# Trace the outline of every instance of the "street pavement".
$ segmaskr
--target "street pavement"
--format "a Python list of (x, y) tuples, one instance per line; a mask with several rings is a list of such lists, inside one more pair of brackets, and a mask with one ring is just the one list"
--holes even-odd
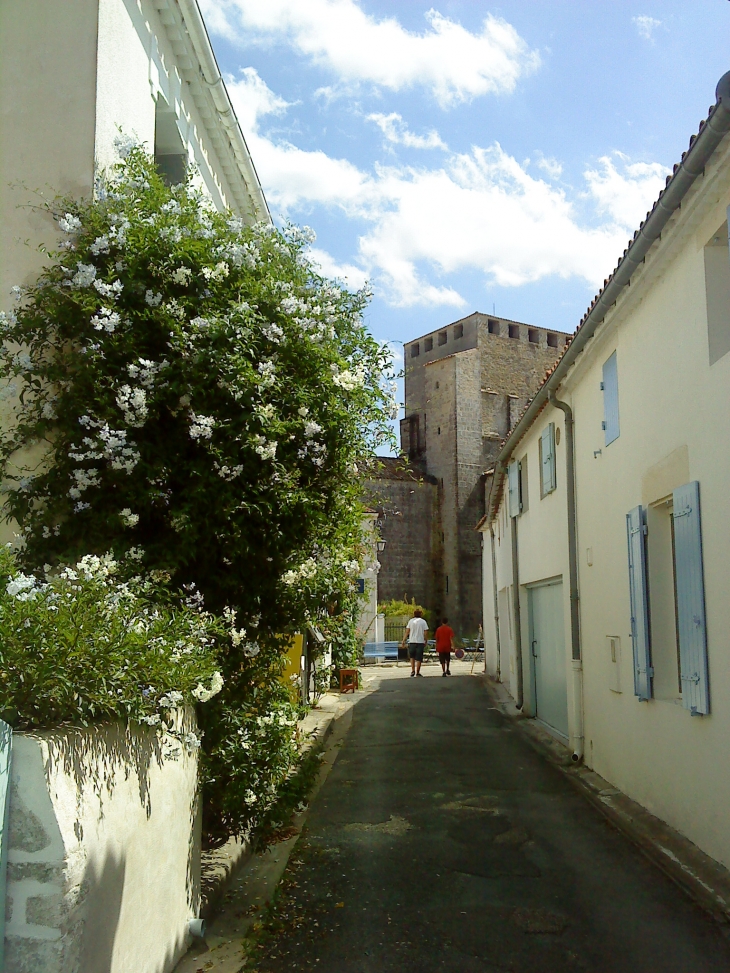
[(507, 971), (514, 973), (730, 973), (730, 948), (720, 926), (705, 914), (601, 817), (556, 769), (539, 755), (493, 702), (483, 679), (470, 676), (464, 663), (451, 678), (443, 678), (435, 666), (424, 667), (425, 678), (409, 678), (403, 668), (383, 671), (379, 689), (359, 701), (328, 776), (312, 803), (307, 824), (288, 864), (273, 914), (260, 931), (254, 958), (244, 969), (270, 973), (313, 970), (323, 973), (484, 973)]

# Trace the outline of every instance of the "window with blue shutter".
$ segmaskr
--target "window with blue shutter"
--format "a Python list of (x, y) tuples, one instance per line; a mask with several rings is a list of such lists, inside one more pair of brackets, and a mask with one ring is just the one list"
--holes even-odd
[(556, 489), (556, 475), (555, 432), (555, 424), (550, 422), (541, 435), (540, 442), (541, 491), (541, 498)]
[(651, 660), (647, 589), (645, 534), (645, 517), (643, 509), (640, 504), (626, 515), (627, 527), (629, 581), (631, 620), (631, 633), (634, 668), (634, 681), (635, 693), (641, 702), (652, 698), (652, 682), (653, 672)]
[(694, 715), (708, 714), (710, 710), (701, 530), (699, 484), (695, 481), (673, 490), (673, 510), (677, 614), (683, 706)]
[(603, 391), (604, 411), (604, 420), (602, 424), (605, 434), (605, 445), (608, 445), (618, 438), (620, 433), (619, 424), (618, 386), (617, 361), (615, 351), (603, 365), (603, 379), (601, 386)]
[(508, 467), (509, 514), (510, 517), (515, 517), (519, 515), (521, 510), (519, 472), (519, 463), (513, 460)]

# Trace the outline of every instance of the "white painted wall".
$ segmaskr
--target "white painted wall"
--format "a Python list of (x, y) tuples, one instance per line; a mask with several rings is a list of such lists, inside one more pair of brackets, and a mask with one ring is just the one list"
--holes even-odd
[(86, 729), (14, 734), (10, 810), (10, 842), (7, 891), (9, 915), (6, 927), (6, 973), (24, 973), (29, 970), (47, 973), (81, 973), (100, 969), (112, 973), (168, 973), (190, 943), (186, 925), (200, 906), (200, 850), (196, 794), (197, 758), (170, 739), (161, 742), (152, 729), (110, 724)]
[[(730, 735), (730, 605), (726, 587), (730, 571), (730, 522), (727, 498), (730, 479), (730, 353), (710, 366), (705, 295), (704, 246), (724, 223), (730, 198), (730, 172), (726, 157), (720, 178), (713, 180), (713, 194), (704, 194), (665, 267), (642, 286), (641, 299), (623, 314), (619, 306), (573, 382), (576, 420), (576, 456), (587, 761), (603, 776), (726, 865), (730, 865), (730, 782), (727, 741)], [(694, 718), (682, 707), (679, 692), (672, 692), (671, 654), (660, 644), (659, 625), (654, 628), (655, 687), (664, 697), (641, 703), (634, 697), (625, 516), (637, 504), (648, 506), (693, 479), (700, 482), (711, 706), (710, 716)], [(606, 448), (602, 439), (601, 366), (615, 348), (619, 375), (620, 437)], [(610, 690), (611, 667), (606, 636), (621, 637), (620, 694)], [(650, 519), (649, 560), (663, 556)], [(588, 567), (588, 548), (594, 564)]]
[[(647, 809), (687, 836), (712, 857), (730, 867), (730, 779), (727, 741), (730, 737), (730, 523), (727, 500), (730, 468), (730, 352), (713, 361), (708, 338), (705, 267), (719, 262), (706, 259), (705, 245), (723, 238), (730, 199), (730, 146), (721, 147), (675, 217), (570, 372), (559, 393), (574, 409), (575, 427), (578, 551), (586, 763)], [(700, 482), (711, 705), (711, 715), (694, 718), (683, 708), (671, 667), (671, 625), (654, 624), (655, 687), (660, 698), (641, 703), (634, 694), (625, 514), (639, 503), (648, 506), (693, 479)], [(540, 501), (536, 459), (538, 435), (549, 420), (562, 425), (562, 414), (545, 409), (514, 451), (514, 458), (529, 455), (529, 510), (518, 518), (521, 584), (560, 574), (564, 577), (566, 666), (570, 660), (564, 439), (558, 449), (558, 490)], [(618, 363), (620, 437), (606, 447), (603, 431), (602, 365), (615, 350)], [(498, 588), (507, 590), (512, 578), (505, 496), (495, 522)], [(660, 542), (660, 526), (651, 522), (648, 543), (650, 566), (667, 556), (667, 538)], [(493, 617), (490, 551), (484, 544), (485, 619)], [(523, 657), (526, 661), (527, 603), (522, 597)], [(619, 639), (619, 661), (611, 662), (609, 636)], [(572, 733), (577, 713), (568, 710)], [(654, 609), (664, 596), (657, 588)], [(487, 640), (495, 643), (493, 622)], [(730, 306), (726, 323), (730, 337)]]

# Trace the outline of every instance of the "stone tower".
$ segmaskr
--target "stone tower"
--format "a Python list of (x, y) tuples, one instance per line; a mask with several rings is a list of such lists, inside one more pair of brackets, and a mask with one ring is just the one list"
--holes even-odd
[[(401, 449), (414, 469), (436, 484), (438, 492), (438, 521), (431, 526), (441, 531), (440, 545), (431, 544), (428, 550), (413, 549), (413, 557), (438, 558), (432, 570), (436, 578), (433, 588), (440, 603), (426, 606), (447, 615), (455, 630), (463, 636), (474, 636), (481, 621), (481, 536), (474, 528), (484, 512), (484, 473), (494, 465), (499, 446), (563, 349), (568, 335), (477, 312), (405, 344), (405, 416), (401, 421)], [(390, 571), (385, 558), (379, 582), (386, 588), (401, 590), (404, 584), (383, 576)], [(423, 534), (422, 525), (413, 524), (413, 539)], [(388, 489), (383, 477), (378, 486)], [(382, 533), (387, 542), (387, 522)]]

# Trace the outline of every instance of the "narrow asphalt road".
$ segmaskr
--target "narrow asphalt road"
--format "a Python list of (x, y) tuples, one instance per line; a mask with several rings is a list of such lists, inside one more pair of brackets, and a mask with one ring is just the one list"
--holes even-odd
[(425, 678), (410, 679), (400, 670), (354, 708), (352, 724), (330, 774), (313, 803), (307, 826), (285, 874), (276, 913), (258, 947), (258, 970), (273, 973), (315, 969), (320, 973), (484, 973), (503, 970), (518, 973), (705, 973), (730, 972), (730, 949), (719, 928), (583, 800), (555, 768), (535, 753), (494, 704), (482, 680), (464, 674), (445, 679), (430, 667)]

